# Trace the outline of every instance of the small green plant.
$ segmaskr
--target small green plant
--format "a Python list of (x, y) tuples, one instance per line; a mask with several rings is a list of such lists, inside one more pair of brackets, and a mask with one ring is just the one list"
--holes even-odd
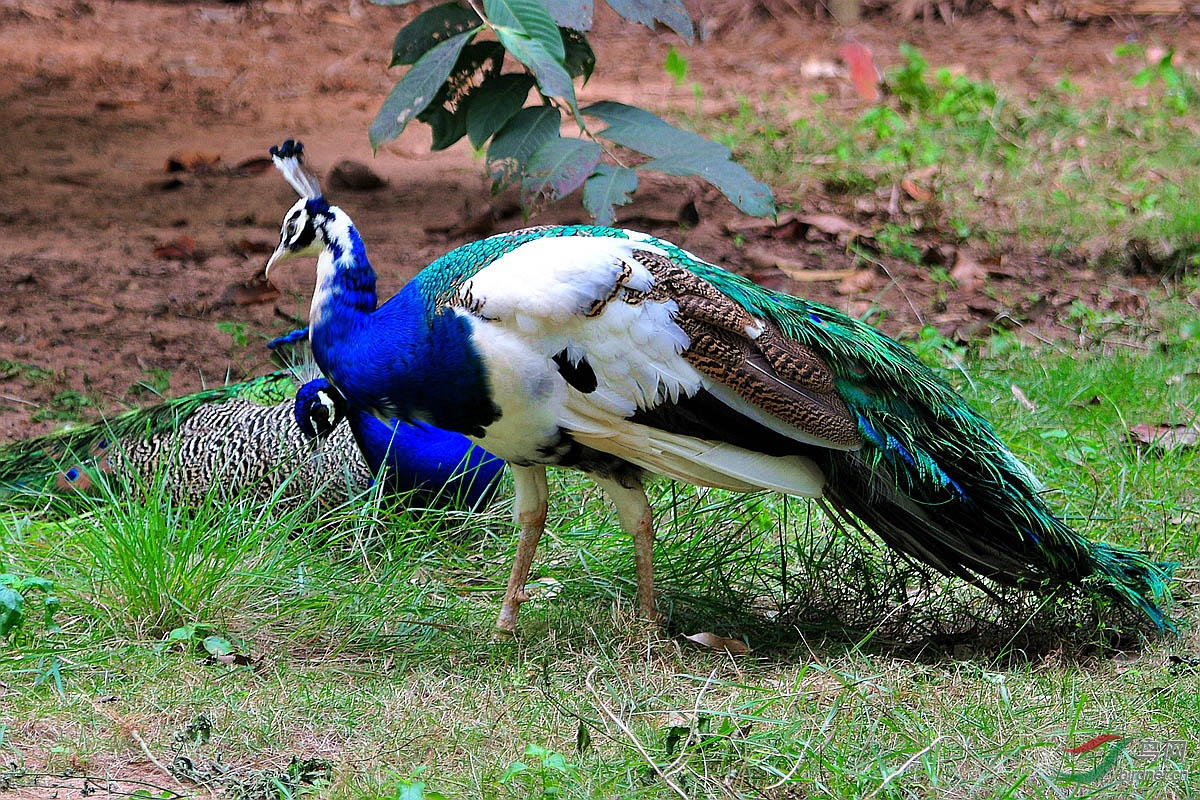
[(228, 321), (215, 322), (216, 329), (220, 332), (229, 335), (232, 339), (233, 345), (239, 348), (245, 348), (248, 344), (247, 326), (244, 323)]
[(417, 778), (426, 771), (427, 767), (421, 767), (413, 771), (409, 779), (400, 779), (392, 800), (447, 800), (443, 793), (426, 789), (427, 783)]
[(95, 401), (86, 394), (73, 390), (65, 390), (56, 394), (48, 403), (33, 414), (31, 418), (35, 421), (77, 421), (83, 418), (89, 409), (95, 408)]
[[(1134, 87), (1145, 88), (1161, 84), (1165, 106), (1177, 115), (1184, 115), (1200, 98), (1200, 94), (1187, 75), (1175, 66), (1175, 50), (1168, 46), (1157, 59), (1152, 61), (1134, 75), (1131, 82)], [(1148, 53), (1142, 45), (1136, 42), (1131, 42), (1116, 46), (1113, 54), (1120, 58), (1128, 58), (1147, 59)]]
[(20, 377), (29, 382), (34, 383), (47, 380), (53, 377), (53, 371), (28, 362), (21, 362), (4, 359), (0, 359), (0, 378)]
[(502, 785), (522, 787), (526, 797), (556, 798), (562, 797), (566, 783), (574, 776), (578, 769), (577, 765), (567, 761), (563, 755), (536, 744), (530, 744), (526, 747), (525, 756), (529, 759), (533, 759), (532, 765), (519, 761), (512, 762), (505, 770), (499, 781)]
[(20, 577), (7, 573), (0, 573), (0, 639), (4, 639), (20, 630), (26, 618), (25, 604), (28, 593), (33, 590), (42, 592), (41, 617), (44, 629), (49, 633), (55, 633), (61, 631), (54, 618), (60, 607), (60, 601), (55, 594), (53, 580), (34, 576)]

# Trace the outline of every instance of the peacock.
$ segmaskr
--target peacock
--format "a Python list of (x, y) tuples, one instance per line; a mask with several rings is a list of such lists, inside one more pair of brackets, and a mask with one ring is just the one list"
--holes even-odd
[(120, 474), (143, 485), (162, 480), (178, 501), (196, 503), (214, 491), (223, 496), (262, 499), (282, 490), (287, 497), (309, 496), (319, 491), (322, 502), (336, 506), (370, 486), (374, 476), (382, 473), (388, 492), (414, 491), (414, 501), (452, 503), (473, 508), (488, 500), (504, 463), (477, 448), (462, 435), (431, 428), (392, 428), (373, 419), (361, 426), (361, 415), (346, 414), (346, 405), (322, 377), (299, 383), (314, 368), (302, 366), (168, 400), (148, 408), (126, 412), (106, 421), (9, 443), (0, 448), (0, 499), (22, 495), (95, 491), (101, 473)]
[(816, 499), (843, 525), (873, 531), (885, 544), (948, 575), (972, 581), (1039, 589), (1065, 584), (1094, 588), (1144, 612), (1159, 628), (1172, 627), (1166, 612), (1174, 563), (1157, 563), (1142, 552), (1089, 541), (1052, 513), (1040, 495), (1040, 485), (977, 412), (903, 345), (833, 308), (764, 288), (704, 261), (668, 241), (635, 231), (584, 225), (530, 227), (467, 244), (435, 260), (381, 306), (362, 239), (347, 214), (327, 201), (302, 163), (303, 146), (290, 140), (270, 154), (301, 199), (288, 211), (265, 272), (298, 255), (318, 257), (309, 333), (314, 360), (348, 403), (383, 420), (405, 420), (463, 433), (512, 465), (519, 542), (496, 628), (512, 633), (548, 508), (547, 466), (580, 469), (604, 489), (616, 506), (620, 527), (633, 537), (640, 613), (657, 619), (652, 566), (653, 520), (643, 483), (645, 473), (738, 492), (769, 490)]

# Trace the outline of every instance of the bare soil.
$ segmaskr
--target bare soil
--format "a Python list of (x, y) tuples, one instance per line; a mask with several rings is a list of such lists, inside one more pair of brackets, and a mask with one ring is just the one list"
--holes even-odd
[[(415, 9), (377, 7), (357, 0), (233, 3), (0, 0), (0, 442), (51, 429), (65, 416), (97, 417), (149, 399), (139, 382), (155, 384), (174, 395), (264, 371), (270, 362), (261, 341), (304, 323), (313, 276), (310, 265), (280, 269), (276, 293), (258, 278), (294, 193), (262, 160), (269, 145), (294, 136), (305, 142), (312, 166), (323, 176), (343, 158), (365, 163), (388, 183), (370, 193), (329, 185), (327, 194), (352, 215), (365, 238), (385, 298), (434, 257), (465, 241), (525, 224), (512, 194), (490, 195), (482, 162), (465, 143), (431, 155), (427, 127), (415, 125), (373, 157), (365, 130), (398, 75), (386, 71), (392, 37)], [(621, 210), (618, 223), (673, 239), (708, 259), (773, 286), (860, 313), (874, 304), (887, 310), (881, 326), (891, 334), (908, 336), (925, 324), (965, 337), (1004, 317), (1019, 317), (1030, 334), (1058, 339), (1072, 334), (1062, 312), (1075, 299), (1136, 314), (1155, 279), (1098, 273), (1084, 262), (1050, 262), (1036, 241), (1021, 252), (965, 254), (990, 280), (962, 280), (956, 289), (928, 281), (929, 270), (886, 258), (857, 272), (843, 236), (803, 222), (755, 227), (712, 189), (695, 181), (665, 179), (647, 184), (634, 204)], [(1036, 92), (1068, 74), (1086, 96), (1127, 83), (1127, 66), (1112, 63), (1112, 49), (1130, 35), (1168, 41), (1190, 62), (1200, 56), (1200, 33), (1193, 22), (1035, 26), (992, 13), (954, 23), (900, 26), (885, 20), (867, 21), (852, 31), (884, 68), (898, 61), (897, 43), (912, 41), (933, 64), (952, 66), (1016, 92)], [(846, 32), (825, 21), (750, 15), (719, 20), (708, 43), (689, 49), (690, 78), (702, 83), (706, 112), (735, 109), (739, 100), (790, 82), (802, 98), (819, 88), (847, 108), (861, 102), (847, 78), (806, 76), (805, 62), (835, 62)], [(597, 75), (581, 94), (584, 100), (619, 99), (659, 110), (694, 107), (690, 89), (676, 87), (660, 67), (674, 36), (623, 25), (600, 11), (593, 43), (598, 53)], [(878, 212), (813, 186), (781, 202), (797, 202), (804, 213), (830, 212), (870, 229)], [(536, 223), (584, 221), (577, 201), (535, 215)], [(953, 266), (958, 255), (931, 240), (929, 258)], [(834, 271), (826, 280), (794, 280), (798, 268)], [(773, 266), (775, 255), (792, 264), (788, 273)]]

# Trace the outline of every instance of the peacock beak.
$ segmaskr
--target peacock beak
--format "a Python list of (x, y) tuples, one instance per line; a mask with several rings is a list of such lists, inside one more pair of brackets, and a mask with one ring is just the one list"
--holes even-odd
[(279, 263), (282, 263), (290, 259), (294, 253), (281, 243), (275, 250), (269, 258), (265, 268), (264, 275), (266, 280), (270, 281), (270, 272), (273, 266)]

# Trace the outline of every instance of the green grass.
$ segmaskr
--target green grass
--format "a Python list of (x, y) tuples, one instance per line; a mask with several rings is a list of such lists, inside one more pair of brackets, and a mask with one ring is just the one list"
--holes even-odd
[(797, 198), (820, 186), (831, 196), (868, 197), (915, 174), (935, 198), (913, 213), (923, 226), (952, 241), (971, 234), (1004, 246), (1036, 239), (1055, 252), (1087, 245), (1121, 258), (1130, 241), (1168, 247), (1162, 256), (1170, 269), (1193, 270), (1200, 261), (1200, 203), (1190, 189), (1200, 178), (1200, 129), (1195, 122), (1200, 99), (1192, 77), (1165, 62), (1137, 71), (1145, 56), (1129, 46), (1117, 54), (1130, 63), (1128, 81), (1112, 88), (1112, 94), (1083, 101), (1068, 78), (1034, 96), (1012, 95), (995, 85), (929, 65), (919, 52), (902, 45), (903, 63), (886, 74), (886, 100), (861, 112), (836, 108), (824, 95), (797, 97), (786, 87), (742, 102), (739, 112), (717, 120), (697, 118), (693, 125), (731, 146), (749, 169), (776, 187), (792, 187)]
[[(634, 619), (631, 549), (603, 498), (582, 480), (564, 473), (555, 480), (553, 518), (534, 570), (543, 587), (523, 609), (518, 640), (496, 641), (490, 633), (515, 542), (503, 506), (482, 516), (383, 508), (369, 502), (334, 510), (216, 502), (180, 509), (159, 486), (159, 502), (142, 507), (100, 498), (81, 507), (5, 511), (0, 572), (49, 579), (60, 604), (50, 628), (32, 611), (0, 657), (6, 780), (17, 786), (66, 784), (60, 775), (137, 776), (156, 792), (208, 793), (195, 783), (179, 786), (144, 755), (166, 766), (182, 755), (219, 790), (269, 785), (336, 798), (407, 797), (419, 791), (451, 797), (1057, 797), (1108, 788), (1137, 798), (1194, 794), (1200, 715), (1195, 606), (1178, 606), (1182, 637), (1140, 637), (1092, 604), (1069, 596), (999, 608), (962, 583), (926, 579), (873, 546), (833, 530), (802, 501), (765, 496), (746, 498), (657, 483), (660, 586), (674, 633), (712, 632), (744, 639), (756, 650), (744, 659), (702, 650)], [(920, 350), (981, 409), (1052, 489), (1051, 504), (1094, 538), (1149, 549), (1183, 562), (1182, 578), (1195, 580), (1200, 546), (1193, 532), (1200, 509), (1200, 448), (1150, 452), (1125, 441), (1132, 423), (1195, 422), (1195, 379), (1171, 380), (1193, 371), (1200, 344), (1185, 335), (1188, 306), (1165, 301), (1147, 352), (1114, 351), (1101, 340), (1082, 351), (997, 337), (967, 349), (927, 336)], [(1134, 738), (1103, 783), (1074, 786), (1055, 776), (1092, 770), (1107, 749), (1076, 756), (1062, 751), (1106, 732)], [(330, 767), (331, 780), (317, 788), (285, 778), (292, 756)], [(201, 646), (204, 635), (219, 636), (250, 663), (220, 663)], [(187, 733), (201, 715), (212, 725), (206, 743)]]

